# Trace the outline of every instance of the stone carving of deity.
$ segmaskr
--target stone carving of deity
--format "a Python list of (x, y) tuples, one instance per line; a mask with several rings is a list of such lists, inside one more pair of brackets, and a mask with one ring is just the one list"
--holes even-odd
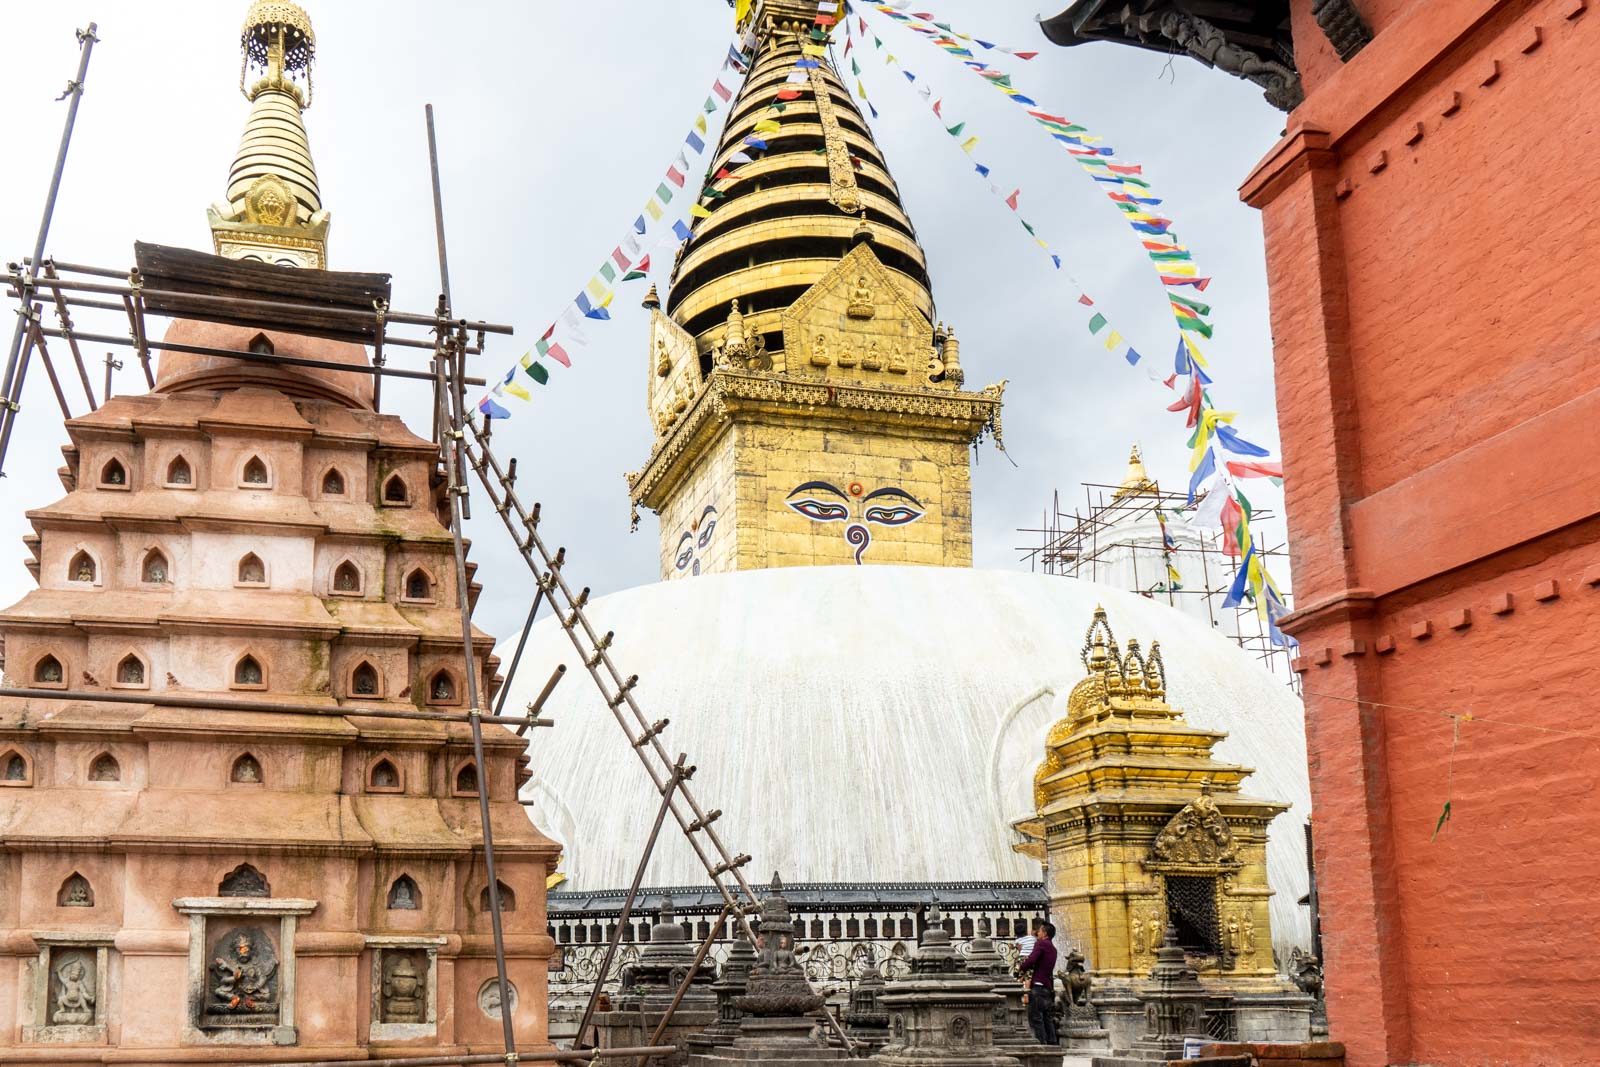
[(861, 365), (864, 370), (875, 371), (880, 370), (883, 365), (882, 351), (878, 338), (873, 338), (862, 355)]
[(656, 375), (663, 378), (669, 376), (671, 369), (671, 360), (667, 350), (665, 338), (657, 338), (657, 350)]
[(448, 701), (454, 698), (452, 683), (442, 672), (435, 679), (433, 684), (431, 698), (437, 701)]
[(890, 373), (901, 374), (909, 373), (909, 360), (904, 350), (894, 347), (889, 351), (887, 369)]
[(93, 907), (88, 883), (82, 877), (74, 876), (68, 880), (63, 898), (60, 906), (71, 907)]
[(1231, 954), (1238, 955), (1241, 949), (1241, 936), (1239, 920), (1235, 917), (1230, 917), (1227, 924), (1227, 943)]
[(835, 361), (840, 368), (849, 368), (857, 365), (858, 360), (848, 343), (842, 343), (835, 357)]
[(1153, 908), (1149, 910), (1146, 926), (1149, 951), (1153, 953), (1160, 947), (1164, 939), (1163, 925), (1160, 921), (1157, 910)]
[(423, 1021), (422, 977), (409, 954), (397, 955), (392, 966), (388, 968), (383, 983), (383, 1005), (385, 1022), (414, 1023)]
[(1242, 919), (1241, 936), (1242, 951), (1246, 954), (1253, 954), (1255, 950), (1255, 934), (1253, 917), (1247, 912)]
[(828, 352), (828, 343), (826, 334), (819, 333), (814, 336), (809, 359), (811, 365), (821, 367), (829, 366), (831, 362)]
[(87, 1025), (93, 1022), (95, 1002), (94, 971), (82, 957), (75, 955), (69, 957), (55, 969), (56, 989), (49, 1019), (53, 1025)]
[(74, 580), (82, 582), (92, 582), (94, 578), (94, 571), (92, 563), (86, 555), (80, 559), (76, 572), (74, 576)]
[(1139, 956), (1146, 952), (1143, 920), (1135, 913), (1130, 926), (1132, 955)]
[(260, 1015), (277, 1012), (277, 961), (271, 958), (270, 944), (263, 949), (264, 938), (255, 930), (235, 930), (229, 932), (219, 944), (223, 949), (214, 959), (210, 969), (214, 976), (208, 1010), (213, 1013), (232, 1015)]
[(871, 290), (868, 286), (866, 276), (858, 276), (855, 286), (851, 290), (850, 298), (847, 308), (847, 316), (853, 319), (871, 319), (875, 313), (875, 307)]

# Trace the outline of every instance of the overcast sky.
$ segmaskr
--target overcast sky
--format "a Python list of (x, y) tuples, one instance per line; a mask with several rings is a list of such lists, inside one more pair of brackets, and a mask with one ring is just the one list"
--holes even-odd
[[(427, 312), (438, 289), (422, 104), (436, 108), (453, 288), (459, 314), (515, 324), (517, 337), (492, 341), (481, 368), (504, 373), (618, 242), (674, 155), (726, 51), (732, 20), (724, 0), (502, 3), (311, 0), (319, 56), (307, 125), (331, 222), (331, 267), (393, 274), (396, 309)], [(983, 445), (974, 473), (975, 562), (979, 567), (1017, 568), (1020, 526), (1037, 526), (1055, 488), (1069, 505), (1082, 501), (1081, 480), (1118, 481), (1130, 442), (1142, 442), (1152, 473), (1174, 488), (1187, 480), (1187, 432), (1166, 391), (1088, 336), (1064, 276), (1056, 274), (901, 76), (868, 51), (860, 56), (865, 85), (881, 116), (871, 122), (927, 253), (940, 317), (958, 329), (969, 387), (1009, 378), (1003, 426), (1012, 461)], [(67, 261), (130, 266), (134, 239), (211, 250), (204, 208), (221, 197), (248, 106), (238, 92), (238, 29), (248, 4), (61, 0), (7, 11), (0, 52), (8, 86), (0, 223), (4, 259), (17, 261), (31, 250), (66, 105), (53, 102), (76, 67), (75, 28), (98, 19), (99, 34), (47, 253)], [(1260, 217), (1238, 201), (1237, 186), (1279, 135), (1283, 120), (1254, 87), (1186, 60), (1102, 44), (1063, 50), (1043, 40), (1030, 1), (929, 0), (959, 30), (1042, 53), (1030, 63), (1012, 62), (1017, 88), (1105, 137), (1124, 159), (1141, 162), (1211, 284), (1217, 338), (1210, 345), (1218, 408), (1240, 411), (1243, 434), (1277, 449)], [(519, 458), (524, 494), (545, 504), (545, 533), (569, 548), (569, 578), (601, 593), (657, 579), (656, 526), (652, 515), (630, 536), (624, 473), (642, 466), (652, 436), (644, 410), (647, 345), (639, 283), (620, 291), (611, 323), (595, 323), (575, 364), (495, 430), (500, 449)], [(944, 115), (967, 121), (998, 181), (1021, 189), (1021, 210), (1145, 355), (1169, 361), (1177, 337), (1159, 285), (1133, 234), (1104, 195), (1021, 111), (931, 45), (877, 15), (886, 47), (944, 97)], [(62, 422), (36, 359), (0, 494), (0, 603), (10, 604), (33, 586), (23, 562), (24, 511), (58, 498)], [(534, 587), (487, 507), (471, 532), (487, 593), (479, 607), (479, 624), (503, 638), (517, 629)], [(384, 405), (427, 434), (425, 387), (386, 382)], [(132, 358), (119, 376), (119, 392), (143, 389)], [(1267, 507), (1282, 509), (1276, 491), (1259, 491)]]

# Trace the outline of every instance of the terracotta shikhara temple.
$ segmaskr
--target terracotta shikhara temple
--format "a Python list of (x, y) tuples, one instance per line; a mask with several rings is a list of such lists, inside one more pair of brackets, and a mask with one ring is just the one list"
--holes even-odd
[[(485, 767), (475, 764), (468, 724), (371, 717), (377, 708), (467, 712), (468, 662), (480, 693), (494, 690), (492, 638), (476, 632), (464, 657), (457, 571), (435, 445), (374, 408), (371, 375), (165, 352), (152, 393), (117, 397), (69, 424), (62, 499), (28, 512), (35, 590), (0, 614), (6, 686), (65, 694), (63, 699), (0, 697), (0, 1041), (7, 1062), (102, 1063), (109, 1045), (120, 1063), (189, 1062), (213, 1046), (294, 1046), (308, 1058), (378, 1055), (381, 1049), (499, 1049), (501, 1019), (478, 806), (480, 780), (489, 792), (516, 1038), (523, 1046), (543, 1043), (546, 961), (545, 882), (560, 849), (532, 825), (517, 800), (525, 743), (501, 726), (484, 727)], [(314, 271), (325, 268), (328, 225), (301, 116), (316, 42), (306, 13), (289, 3), (255, 4), (243, 29), (252, 108), (223, 203), (210, 211), (219, 255)], [(366, 366), (361, 345), (247, 326), (176, 320), (168, 341)], [(128, 703), (73, 700), (70, 691), (122, 694)]]

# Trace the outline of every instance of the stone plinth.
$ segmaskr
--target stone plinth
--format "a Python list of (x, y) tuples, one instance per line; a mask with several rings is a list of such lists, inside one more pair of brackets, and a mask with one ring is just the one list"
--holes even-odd
[(881, 1000), (885, 984), (878, 966), (872, 964), (867, 966), (856, 986), (850, 993), (848, 1006), (844, 1014), (845, 1030), (852, 1043), (869, 1054), (874, 1054), (888, 1043), (890, 1035), (888, 1013)]

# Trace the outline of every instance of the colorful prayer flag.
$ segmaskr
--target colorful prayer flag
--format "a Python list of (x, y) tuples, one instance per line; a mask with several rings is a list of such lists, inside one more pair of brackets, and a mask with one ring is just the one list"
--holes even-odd
[(650, 257), (647, 253), (635, 266), (634, 269), (625, 274), (621, 281), (629, 281), (638, 279), (646, 276), (650, 269)]
[(525, 369), (525, 373), (533, 380), (541, 385), (548, 384), (549, 376), (548, 370), (542, 363), (532, 362)]
[(1098, 334), (1107, 324), (1107, 320), (1105, 316), (1097, 312), (1093, 315), (1089, 321), (1088, 326), (1092, 334)]
[(692, 232), (686, 224), (681, 220), (675, 220), (673, 224), (673, 230), (675, 235), (682, 241), (686, 241), (691, 238)]

